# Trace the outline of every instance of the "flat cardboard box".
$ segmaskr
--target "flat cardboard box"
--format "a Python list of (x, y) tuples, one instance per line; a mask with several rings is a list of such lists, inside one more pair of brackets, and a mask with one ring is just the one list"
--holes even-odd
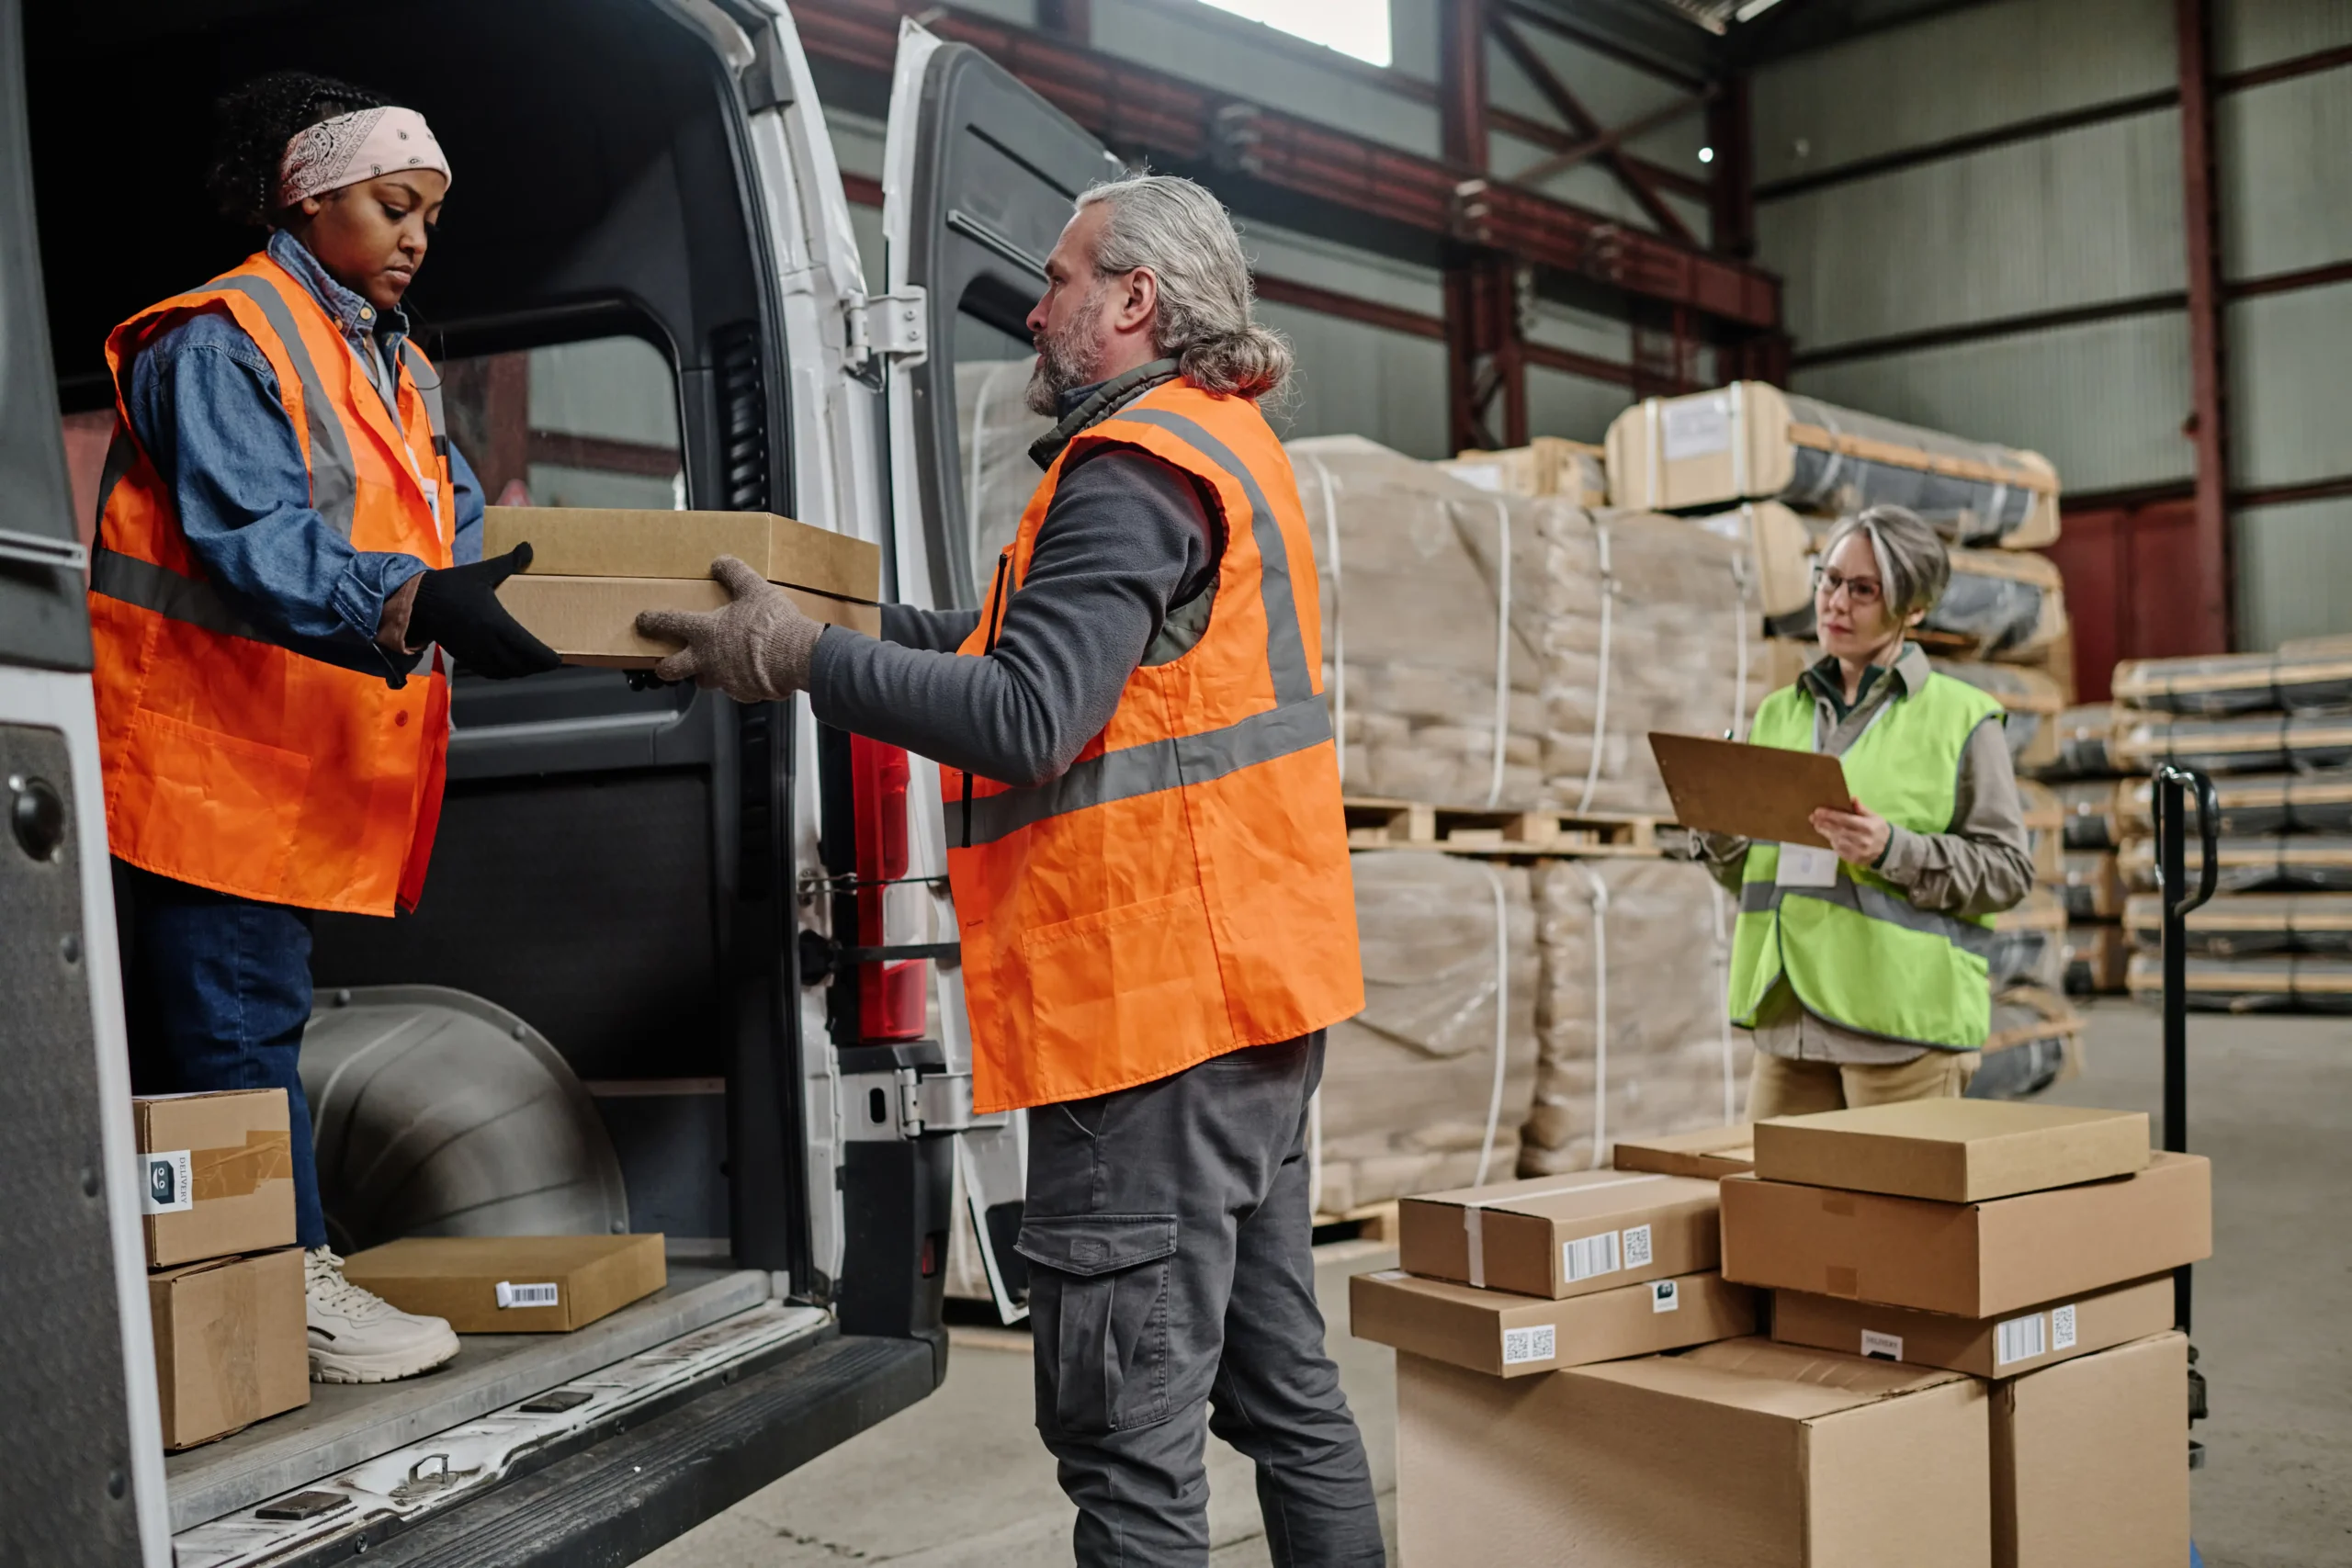
[(1772, 1292), (1771, 1337), (1780, 1342), (1962, 1371), (1986, 1378), (2015, 1376), (2170, 1329), (2175, 1318), (2174, 1278), (2166, 1273), (2036, 1306), (2021, 1314), (1996, 1318), (1974, 1319), (1785, 1291)]
[(1990, 1559), (1990, 1455), (1985, 1384), (1960, 1374), (1802, 1350), (1751, 1338), (1521, 1379), (1498, 1379), (1409, 1354), (1397, 1356), (1399, 1559), (1407, 1564), (1557, 1564), (1573, 1568), (1984, 1568)]
[(1754, 1335), (1757, 1328), (1757, 1296), (1713, 1271), (1631, 1285), (1558, 1301), (1474, 1287), (1386, 1270), (1354, 1276), (1350, 1282), (1351, 1332), (1357, 1337), (1491, 1375), (1509, 1378)]
[(1715, 1269), (1721, 1257), (1715, 1183), (1689, 1178), (1603, 1170), (1521, 1180), (1408, 1198), (1399, 1204), (1399, 1265), (1408, 1272), (1459, 1283), (1557, 1299)]
[(2129, 1174), (2144, 1168), (2150, 1156), (2148, 1114), (2004, 1100), (1951, 1098), (1910, 1101), (1771, 1119), (1755, 1128), (1755, 1172), (1765, 1179), (1967, 1203)]
[(880, 594), (879, 550), (876, 545), (789, 518), (761, 513), (635, 509), (492, 507), (484, 510), (484, 556), (501, 556), (525, 541), (534, 549), (529, 576), (709, 579), (712, 561), (721, 555), (733, 555), (769, 580), (840, 599), (876, 602)]
[(2202, 1156), (2160, 1152), (2137, 1175), (1965, 1204), (1770, 1181), (1751, 1173), (1721, 1181), (1724, 1276), (1738, 1282), (1977, 1318), (1998, 1317), (2205, 1258), (2211, 1251), (2211, 1167)]
[(379, 1294), (403, 1311), (445, 1318), (458, 1333), (570, 1332), (663, 1288), (667, 1268), (661, 1233), (623, 1235), (409, 1237), (364, 1251), (345, 1260), (345, 1279)]
[(221, 1437), (267, 1416), (305, 1405), (310, 1398), (303, 1254), (290, 1247), (246, 1257), (200, 1261), (149, 1274), (148, 1291), (164, 1447), (177, 1450)]
[(1991, 1397), (1993, 1562), (1996, 1568), (2135, 1568), (2188, 1562), (2190, 1538), (2190, 1493), (2185, 1397), (2188, 1370), (2187, 1336), (2169, 1331), (1996, 1383)]
[(1692, 1132), (1615, 1143), (1612, 1163), (1616, 1169), (1676, 1175), (1713, 1180), (1753, 1168), (1753, 1131), (1751, 1123), (1740, 1122)]
[[(691, 578), (545, 575), (536, 572), (510, 577), (498, 590), (500, 602), (516, 620), (570, 663), (624, 669), (649, 668), (684, 646), (675, 639), (649, 637), (636, 630), (636, 615), (646, 610), (718, 611), (731, 602), (728, 589), (709, 577)], [(879, 637), (880, 611), (876, 605), (788, 585), (778, 586), (811, 619)]]
[(134, 1137), (141, 1160), (142, 1230), (150, 1269), (291, 1246), (297, 1241), (288, 1097), (282, 1088), (133, 1098)]

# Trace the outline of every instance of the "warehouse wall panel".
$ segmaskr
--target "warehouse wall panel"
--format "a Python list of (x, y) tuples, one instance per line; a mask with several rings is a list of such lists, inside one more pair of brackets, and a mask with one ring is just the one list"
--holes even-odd
[(2232, 363), (2233, 481), (2239, 487), (2301, 483), (2352, 473), (2352, 403), (2343, 390), (2352, 355), (2352, 284), (2243, 299), (2228, 310), (2226, 327)]
[(1313, 311), (1267, 302), (1260, 306), (1260, 319), (1291, 338), (1298, 369), (1288, 403), (1269, 411), (1277, 430), (1288, 437), (1334, 434), (1358, 434), (1420, 458), (1448, 457), (1445, 349), (1438, 340), (1398, 333)]
[[(2352, 190), (2346, 180), (2346, 149), (2352, 147), (2352, 69), (2340, 68), (2296, 77), (2227, 96), (2220, 101), (2216, 122), (2221, 178), (2224, 276), (2234, 278), (2282, 272), (2352, 260)], [(2336, 8), (2352, 18), (2352, 4)]]
[(2052, 460), (2068, 490), (2095, 491), (2175, 481), (2192, 473), (2195, 454), (2179, 429), (2190, 400), (2185, 319), (2176, 314), (2130, 318), (2044, 333), (1986, 340), (1889, 358), (1857, 360), (1798, 372), (1793, 388), (1839, 404), (1959, 434), (2036, 449)]
[(1539, 299), (1526, 335), (1531, 342), (1623, 365), (1632, 360), (1632, 344), (1629, 327), (1625, 321), (1547, 299)]
[(2216, 0), (2215, 68), (2226, 72), (2245, 70), (2352, 43), (2352, 6), (2342, 0)]
[(1928, 328), (2126, 298), (2185, 287), (2177, 114), (2165, 109), (1765, 202), (1758, 209), (1759, 260), (1784, 276), (1784, 315), (1801, 351)]
[(1939, 15), (1913, 26), (1870, 33), (1831, 48), (1775, 63), (1757, 74), (1753, 87), (1757, 180), (1762, 184), (1835, 167), (1898, 149), (1915, 147), (2169, 86), (2176, 70), (2171, 0), (2002, 0)]
[(2267, 650), (2290, 638), (2352, 634), (2352, 598), (2343, 591), (2352, 581), (2352, 498), (2246, 510), (2234, 518), (2238, 643), (2241, 648)]
[(1594, 444), (1603, 441), (1609, 423), (1633, 400), (1626, 387), (1533, 367), (1528, 372), (1530, 433), (1533, 435), (1559, 436)]

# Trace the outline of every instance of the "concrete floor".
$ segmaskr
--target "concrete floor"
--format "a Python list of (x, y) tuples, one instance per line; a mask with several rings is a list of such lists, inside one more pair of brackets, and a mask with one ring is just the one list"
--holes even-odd
[[(2211, 1386), (2212, 1419), (2198, 1429), (2210, 1461), (2194, 1483), (2196, 1534), (2210, 1568), (2352, 1568), (2352, 1020), (2192, 1016), (2191, 1147), (2216, 1161), (2217, 1257), (2199, 1270), (2195, 1340)], [(931, 1399), (775, 1483), (646, 1560), (650, 1568), (821, 1568), (888, 1562), (900, 1568), (1028, 1568), (1069, 1562), (1069, 1513), (1032, 1429), (1026, 1337), (1001, 1330), (959, 1331), (947, 1382)], [(1394, 1391), (1391, 1352), (1346, 1335), (1345, 1276), (1394, 1262), (1376, 1244), (1327, 1247), (1318, 1270), (1334, 1352), (1364, 1430), (1393, 1543)], [(2053, 1101), (2160, 1111), (2159, 1028), (2154, 1014), (2117, 1002), (2092, 1011), (2084, 1077), (2050, 1093)], [(1211, 1438), (1213, 1568), (1267, 1564), (1246, 1460)]]

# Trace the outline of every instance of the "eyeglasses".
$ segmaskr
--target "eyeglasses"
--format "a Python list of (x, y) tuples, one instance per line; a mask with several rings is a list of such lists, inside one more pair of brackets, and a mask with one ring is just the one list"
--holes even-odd
[(1813, 583), (1815, 593), (1825, 599), (1834, 598), (1841, 589), (1847, 592), (1850, 604), (1860, 607), (1877, 604), (1882, 599), (1882, 584), (1873, 578), (1849, 578), (1830, 569), (1816, 567), (1813, 572)]

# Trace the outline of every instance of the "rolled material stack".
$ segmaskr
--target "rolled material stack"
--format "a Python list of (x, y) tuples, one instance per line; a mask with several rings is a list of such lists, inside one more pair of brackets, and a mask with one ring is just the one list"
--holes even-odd
[[(2140, 776), (2118, 793), (2115, 812), (2124, 838), (2118, 875), (2128, 898), (2121, 919), (2133, 947), (2128, 979), (2132, 995), (2153, 1003), (2162, 999), (2161, 918), (2154, 783), (2145, 775), (2168, 761), (2211, 773), (2217, 794), (2217, 896), (2188, 921), (2188, 1002), (2194, 1009), (2352, 1012), (2352, 650), (2336, 645), (2288, 645), (2275, 652), (2134, 661), (2117, 667), (2115, 694), (2134, 707), (2120, 723), (2115, 750)], [(2189, 797), (2185, 852), (2186, 878), (2192, 888), (2201, 878), (2202, 854), (2194, 795)]]
[(2055, 797), (2060, 826), (2059, 874), (2053, 887), (2066, 918), (2063, 990), (2073, 995), (2120, 993), (2125, 989), (2130, 947), (2121, 924), (2124, 893), (2118, 853), (2125, 838), (2120, 806), (2130, 782), (2114, 749), (2124, 722), (2111, 704), (2068, 707), (2043, 722), (2049, 739), (2020, 769)]

